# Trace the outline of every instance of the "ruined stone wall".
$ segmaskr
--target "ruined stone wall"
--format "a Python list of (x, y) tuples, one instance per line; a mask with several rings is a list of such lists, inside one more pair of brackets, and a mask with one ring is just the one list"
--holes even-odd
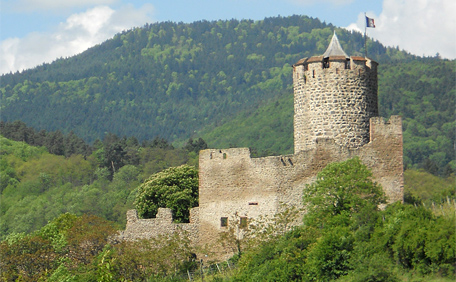
[[(199, 175), (199, 207), (192, 209), (190, 213), (190, 223), (177, 224), (173, 223), (171, 210), (160, 208), (155, 219), (139, 219), (135, 210), (128, 211), (126, 230), (119, 235), (119, 239), (128, 240), (145, 239), (177, 232), (186, 231), (195, 246), (199, 246), (208, 255), (207, 259), (225, 259), (231, 256), (234, 250), (221, 244), (221, 234), (228, 231), (229, 227), (240, 225), (240, 218), (244, 217), (249, 220), (257, 220), (263, 217), (271, 218), (277, 213), (290, 206), (302, 208), (302, 195), (306, 185), (314, 182), (318, 173), (329, 163), (342, 161), (358, 156), (363, 163), (371, 169), (375, 180), (382, 186), (390, 203), (403, 200), (402, 127), (401, 117), (393, 116), (387, 121), (380, 117), (370, 119), (370, 142), (359, 148), (352, 148), (341, 146), (332, 139), (318, 137), (313, 148), (291, 155), (251, 158), (249, 148), (224, 149), (220, 150), (208, 149), (200, 152)], [(222, 218), (227, 218), (226, 226), (222, 226)]]
[[(238, 149), (212, 150), (204, 150), (200, 152), (199, 161), (199, 181), (200, 237), (200, 241), (207, 245), (213, 252), (212, 257), (222, 258), (231, 255), (230, 251), (223, 248), (220, 239), (221, 232), (226, 232), (231, 227), (238, 225), (241, 217), (254, 218), (264, 215), (276, 213), (278, 204), (277, 193), (280, 177), (274, 169), (274, 165), (267, 165), (275, 161), (271, 158), (262, 158), (259, 164), (258, 159), (251, 159), (249, 148), (240, 148)], [(227, 226), (222, 226), (222, 218), (227, 218)]]
[(172, 222), (172, 215), (170, 209), (160, 209), (155, 219), (138, 219), (135, 209), (128, 211), (126, 230), (119, 235), (120, 239), (134, 240), (187, 231), (194, 246), (198, 246), (206, 259), (222, 260), (231, 256), (235, 250), (221, 244), (221, 234), (227, 234), (231, 226), (240, 226), (242, 220), (258, 220), (262, 217), (271, 217), (290, 206), (302, 208), (302, 195), (306, 185), (314, 182), (318, 173), (330, 163), (343, 161), (358, 156), (363, 163), (371, 169), (374, 178), (383, 188), (390, 202), (403, 201), (403, 183), (402, 122), (400, 117), (393, 116), (387, 121), (378, 117), (377, 86), (377, 63), (361, 57), (351, 57), (348, 62), (345, 57), (329, 57), (328, 64), (322, 65), (323, 56), (300, 60), (294, 67), (293, 73), (295, 114), (294, 121), (295, 154), (260, 158), (251, 158), (249, 148), (223, 149), (209, 149), (201, 151), (199, 157), (199, 207), (190, 211), (190, 223), (176, 224)]
[(320, 57), (313, 57), (299, 62), (294, 67), (293, 77), (294, 89), (294, 106), (295, 110), (294, 121), (294, 131), (295, 153), (315, 147), (316, 138), (333, 138), (338, 145), (350, 147), (359, 147), (369, 142), (369, 119), (378, 115), (377, 88), (377, 63), (358, 57), (352, 57), (348, 63), (345, 59), (329, 60), (329, 67), (324, 69)]
[(402, 125), (400, 117), (391, 117), (387, 123), (383, 118), (371, 118), (370, 142), (359, 148), (349, 148), (336, 143), (333, 139), (323, 138), (317, 138), (313, 148), (291, 155), (260, 158), (250, 158), (249, 148), (218, 150), (211, 149), (200, 151), (199, 175), (200, 179), (199, 192), (200, 197), (199, 208), (200, 213), (199, 230), (200, 242), (208, 244), (213, 251), (213, 256), (218, 258), (233, 255), (227, 249), (223, 249), (220, 244), (220, 233), (229, 230), (221, 225), (221, 218), (226, 217), (230, 220), (239, 220), (239, 216), (255, 220), (267, 216), (271, 218), (282, 209), (289, 206), (302, 207), (302, 195), (306, 185), (314, 182), (318, 173), (329, 163), (342, 161), (358, 156), (362, 162), (372, 170), (374, 178), (383, 188), (390, 202), (402, 201), (403, 193), (402, 144)]
[(118, 239), (130, 241), (144, 239), (156, 238), (160, 235), (170, 235), (176, 232), (185, 232), (189, 237), (193, 244), (197, 245), (199, 237), (198, 231), (199, 219), (199, 208), (197, 207), (190, 210), (190, 223), (173, 223), (172, 214), (171, 209), (165, 208), (159, 208), (155, 218), (145, 219), (138, 218), (137, 210), (131, 210), (127, 211), (127, 220), (126, 229), (119, 233)]
[(400, 116), (391, 116), (387, 121), (381, 117), (375, 117), (370, 120), (370, 142), (366, 147), (361, 157), (363, 161), (372, 171), (374, 177), (382, 186), (388, 198), (389, 203), (398, 201), (403, 202), (403, 190), (404, 186), (403, 171), (403, 145), (402, 120)]

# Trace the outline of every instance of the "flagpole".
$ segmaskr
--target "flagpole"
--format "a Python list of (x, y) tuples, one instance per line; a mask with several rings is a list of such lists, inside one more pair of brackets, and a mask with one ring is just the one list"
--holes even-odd
[(364, 41), (365, 45), (365, 56), (367, 59), (367, 39), (366, 35), (367, 31), (367, 17), (365, 12), (364, 23), (365, 21), (365, 28), (364, 39), (365, 43)]

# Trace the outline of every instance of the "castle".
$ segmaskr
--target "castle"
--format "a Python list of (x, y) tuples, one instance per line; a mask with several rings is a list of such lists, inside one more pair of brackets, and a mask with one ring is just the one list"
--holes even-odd
[[(172, 215), (170, 209), (160, 209), (155, 219), (139, 219), (135, 210), (127, 211), (127, 229), (120, 234), (121, 238), (129, 240), (148, 238), (162, 234), (169, 234), (178, 230), (187, 230), (194, 245), (216, 246), (221, 233), (228, 230), (230, 221), (234, 221), (241, 226), (249, 219), (256, 219), (262, 216), (272, 216), (291, 206), (302, 207), (302, 195), (306, 185), (315, 181), (317, 173), (329, 163), (343, 161), (356, 156), (372, 171), (374, 178), (383, 188), (389, 203), (403, 200), (403, 175), (402, 122), (400, 117), (394, 115), (387, 121), (378, 116), (377, 83), (377, 63), (365, 57), (346, 56), (335, 33), (325, 53), (321, 56), (316, 56), (299, 60), (293, 67), (294, 105), (294, 154), (259, 158), (251, 158), (249, 148), (209, 149), (201, 151), (199, 157), (199, 206), (190, 210), (190, 223), (172, 224)], [(213, 259), (225, 258), (232, 254), (228, 250), (218, 247), (210, 251)]]

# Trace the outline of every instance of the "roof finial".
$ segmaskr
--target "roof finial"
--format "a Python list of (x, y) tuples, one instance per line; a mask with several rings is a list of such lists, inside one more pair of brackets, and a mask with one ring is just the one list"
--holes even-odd
[(323, 55), (323, 58), (328, 58), (334, 56), (344, 56), (345, 58), (349, 58), (349, 57), (343, 50), (340, 44), (335, 31), (334, 32), (334, 33), (330, 43), (327, 49)]

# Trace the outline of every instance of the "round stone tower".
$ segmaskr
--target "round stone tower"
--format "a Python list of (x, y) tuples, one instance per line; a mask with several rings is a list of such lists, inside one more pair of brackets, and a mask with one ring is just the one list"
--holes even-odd
[(335, 32), (327, 50), (322, 56), (316, 56), (299, 60), (293, 67), (294, 101), (294, 147), (295, 153), (314, 148), (318, 138), (325, 138), (334, 139), (336, 143), (342, 146), (354, 148), (359, 147), (369, 142), (369, 118), (378, 116), (377, 83), (377, 63), (365, 57), (349, 57), (342, 49)]

